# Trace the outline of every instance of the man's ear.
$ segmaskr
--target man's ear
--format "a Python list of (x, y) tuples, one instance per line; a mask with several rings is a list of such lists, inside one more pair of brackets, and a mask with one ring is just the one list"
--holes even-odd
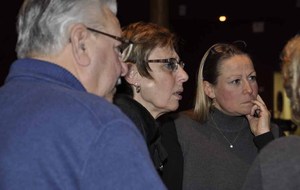
[(203, 86), (205, 94), (212, 99), (215, 98), (214, 88), (212, 84), (207, 81), (203, 81), (202, 84), (203, 82)]
[(128, 65), (128, 71), (126, 75), (124, 77), (127, 82), (132, 85), (135, 85), (139, 83), (139, 77), (140, 79), (139, 75), (140, 76), (138, 71), (136, 65), (132, 63), (127, 63)]
[(80, 24), (76, 24), (71, 28), (70, 35), (70, 42), (72, 46), (72, 50), (74, 57), (74, 58), (78, 64), (82, 66), (86, 66), (90, 64), (89, 50), (87, 46), (87, 38), (89, 34), (89, 32), (84, 25)]

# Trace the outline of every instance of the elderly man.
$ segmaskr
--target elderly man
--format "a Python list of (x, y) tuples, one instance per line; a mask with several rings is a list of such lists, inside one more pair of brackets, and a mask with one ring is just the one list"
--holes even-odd
[(79, 189), (83, 190), (90, 189), (165, 189), (153, 166), (142, 136), (131, 121), (116, 107), (111, 103), (118, 78), (126, 74), (127, 68), (124, 62), (130, 53), (132, 45), (128, 40), (120, 38), (121, 30), (116, 14), (117, 9), (115, 0), (25, 0), (19, 12), (17, 28), (18, 32), (18, 39), (16, 48), (18, 59), (12, 65), (4, 86), (0, 90), (0, 189), (14, 190), (18, 189), (27, 190), (52, 190), (57, 189), (72, 190)]

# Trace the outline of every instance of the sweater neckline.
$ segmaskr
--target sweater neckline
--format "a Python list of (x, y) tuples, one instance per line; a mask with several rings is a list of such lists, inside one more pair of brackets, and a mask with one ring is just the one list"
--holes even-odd
[[(210, 116), (209, 121), (211, 126), (217, 125), (217, 126), (221, 131), (228, 132), (238, 132), (244, 129), (248, 124), (248, 122), (245, 116), (230, 116), (222, 112), (216, 108), (213, 108), (210, 112)], [(214, 121), (211, 121), (212, 120)]]

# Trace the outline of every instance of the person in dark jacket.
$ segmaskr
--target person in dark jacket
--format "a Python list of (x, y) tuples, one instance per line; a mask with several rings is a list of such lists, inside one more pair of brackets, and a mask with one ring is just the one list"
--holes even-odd
[(179, 102), (182, 98), (181, 94), (183, 91), (183, 84), (188, 80), (188, 76), (184, 69), (184, 64), (177, 53), (178, 48), (177, 45), (178, 40), (176, 36), (166, 28), (153, 23), (137, 22), (124, 27), (121, 35), (125, 38), (133, 42), (132, 52), (127, 60), (128, 68), (128, 74), (122, 78), (122, 83), (118, 86), (116, 94), (114, 98), (114, 103), (126, 114), (132, 119), (144, 137), (154, 164), (158, 172), (163, 176), (164, 165), (168, 162), (167, 153), (161, 142), (161, 137), (156, 119), (166, 113), (174, 111), (179, 107)]
[[(271, 115), (266, 105), (258, 93), (258, 84), (256, 78), (256, 72), (252, 61), (250, 57), (244, 50), (245, 46), (245, 42), (236, 42), (234, 43), (218, 43), (210, 47), (206, 52), (201, 61), (199, 69), (196, 96), (194, 109), (188, 112), (179, 113), (178, 115), (173, 115), (177, 136), (171, 136), (172, 133), (165, 133), (164, 139), (174, 151), (172, 155), (175, 156), (179, 153), (178, 149), (182, 150), (184, 162), (182, 184), (183, 190), (200, 190), (204, 189), (217, 190), (239, 190), (242, 186), (250, 166), (261, 148), (274, 139), (282, 135), (277, 125), (273, 125), (270, 120)], [(177, 179), (182, 173), (175, 174), (177, 166), (176, 162), (167, 167), (174, 172), (165, 171), (173, 176), (173, 179)], [(168, 121), (167, 128), (171, 127), (172, 123)], [(169, 154), (169, 159), (174, 160)], [(164, 129), (165, 125), (160, 128)]]
[[(299, 152), (300, 148), (300, 139), (299, 135), (291, 135), (289, 136), (280, 138), (275, 140), (263, 148), (253, 163), (250, 169), (243, 187), (242, 190), (291, 190), (300, 189), (300, 156)], [(287, 95), (291, 102), (291, 119), (295, 125), (300, 126), (300, 35), (298, 34), (290, 39), (285, 45), (281, 53), (282, 66), (281, 69), (284, 81), (284, 88)]]
[(300, 126), (300, 34), (297, 34), (288, 41), (285, 45), (281, 53), (281, 59), (282, 61), (281, 70), (283, 77), (284, 81), (283, 85), (288, 98), (290, 99), (291, 105), (291, 119), (296, 126)]
[(166, 190), (165, 186), (154, 168), (144, 139), (131, 120), (116, 106), (112, 103), (112, 99), (118, 78), (125, 75), (128, 70), (125, 61), (130, 54), (131, 44), (128, 40), (121, 38), (121, 29), (117, 16), (117, 5), (116, 0), (25, 0), (19, 12), (17, 25), (18, 39), (16, 47), (18, 59), (12, 64), (4, 85), (0, 89), (0, 190), (52, 190), (56, 189), (73, 190), (110, 190), (114, 189), (131, 190)]

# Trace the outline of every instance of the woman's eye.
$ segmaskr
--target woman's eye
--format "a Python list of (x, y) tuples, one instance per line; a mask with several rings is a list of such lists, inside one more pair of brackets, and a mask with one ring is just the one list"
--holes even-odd
[(236, 79), (230, 82), (233, 84), (239, 84), (241, 80), (240, 79)]
[(166, 63), (165, 66), (168, 70), (173, 71), (175, 70), (176, 66), (174, 63)]
[(248, 78), (252, 81), (256, 81), (256, 76), (251, 76)]

